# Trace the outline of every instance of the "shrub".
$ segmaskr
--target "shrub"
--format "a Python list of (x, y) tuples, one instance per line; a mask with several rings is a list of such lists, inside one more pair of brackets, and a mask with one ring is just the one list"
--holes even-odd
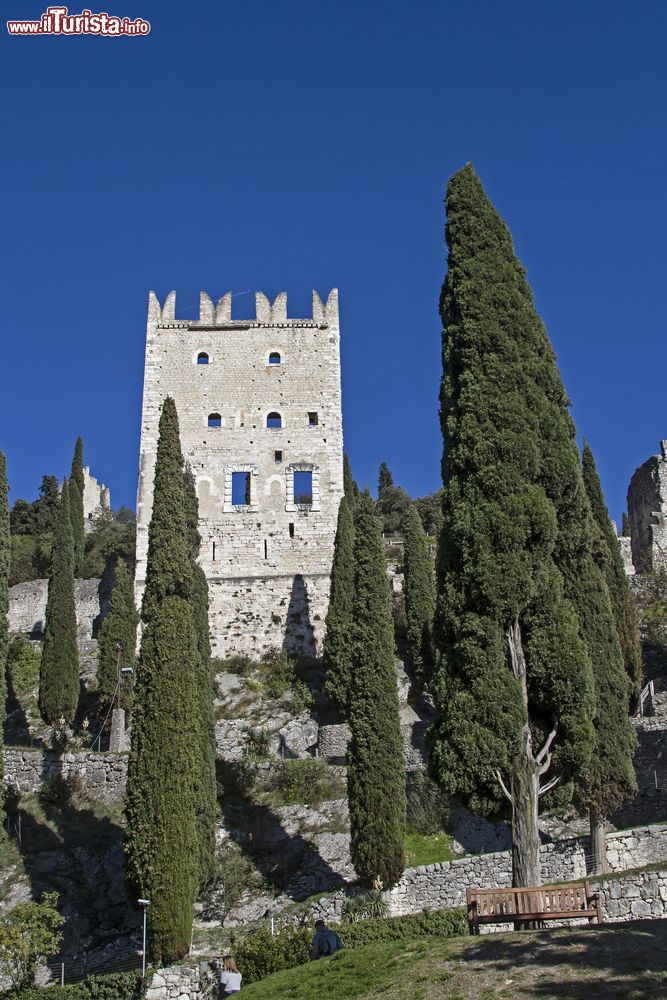
[(264, 689), (267, 696), (272, 699), (278, 699), (288, 692), (291, 692), (291, 699), (294, 710), (298, 712), (307, 710), (312, 706), (313, 698), (307, 687), (298, 676), (296, 662), (288, 657), (284, 651), (274, 649), (266, 652), (262, 658), (262, 669), (265, 673)]
[(285, 760), (276, 764), (267, 775), (265, 788), (270, 792), (273, 804), (280, 805), (302, 804), (313, 806), (327, 800), (345, 797), (345, 785), (339, 774), (322, 760), (311, 758), (295, 760)]
[(432, 779), (422, 772), (407, 772), (406, 777), (407, 815), (407, 832), (425, 835), (430, 835), (442, 832), (445, 828), (449, 818), (449, 798)]
[(365, 919), (385, 918), (387, 911), (387, 905), (380, 890), (368, 890), (357, 896), (349, 899), (343, 904), (342, 924), (356, 923)]
[(226, 839), (216, 850), (214, 873), (210, 883), (201, 894), (202, 914), (206, 919), (220, 919), (222, 923), (246, 891), (263, 889), (265, 884), (263, 877), (250, 859), (244, 853), (236, 842)]
[(230, 673), (239, 675), (246, 678), (253, 670), (257, 669), (258, 664), (246, 655), (239, 654), (230, 656), (226, 658), (212, 658), (212, 667), (214, 675), (221, 673)]
[(251, 728), (247, 731), (246, 738), (246, 742), (244, 750), (245, 756), (257, 760), (266, 761), (270, 755), (270, 735), (267, 729), (263, 728)]
[(143, 983), (139, 972), (129, 972), (127, 973), (116, 973), (103, 976), (92, 976), (79, 983), (62, 987), (53, 985), (47, 989), (31, 988), (21, 991), (20, 995), (9, 993), (6, 1000), (143, 1000)]
[[(355, 923), (331, 926), (340, 934), (344, 947), (352, 949), (373, 943), (436, 936), (442, 938), (466, 935), (468, 931), (467, 917), (464, 907), (450, 910), (428, 911), (410, 916), (361, 920)], [(284, 928), (273, 938), (268, 929), (264, 928), (251, 932), (235, 947), (235, 959), (243, 974), (244, 982), (249, 983), (262, 979), (276, 972), (303, 964), (308, 960), (313, 932), (311, 927), (302, 926), (298, 928)]]

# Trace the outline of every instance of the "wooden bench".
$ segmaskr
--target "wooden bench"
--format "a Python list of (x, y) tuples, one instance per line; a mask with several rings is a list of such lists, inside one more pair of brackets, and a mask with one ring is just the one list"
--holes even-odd
[(528, 887), (493, 889), (467, 889), (466, 893), (469, 925), (471, 934), (479, 934), (479, 925), (490, 923), (523, 923), (531, 921), (544, 921), (586, 917), (590, 923), (602, 923), (603, 919), (598, 892), (591, 892), (588, 881), (562, 885), (547, 885), (536, 887)]

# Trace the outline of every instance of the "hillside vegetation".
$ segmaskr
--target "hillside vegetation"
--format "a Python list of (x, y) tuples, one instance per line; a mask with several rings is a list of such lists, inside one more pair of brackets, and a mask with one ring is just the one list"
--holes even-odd
[(664, 996), (667, 991), (667, 921), (655, 921), (617, 925), (492, 935), (476, 938), (442, 940), (437, 938), (382, 943), (337, 953), (333, 957), (275, 974), (242, 990), (247, 1000), (320, 1000), (344, 1000), (348, 998), (397, 1000), (490, 1000), (501, 997), (516, 1000), (647, 1000)]

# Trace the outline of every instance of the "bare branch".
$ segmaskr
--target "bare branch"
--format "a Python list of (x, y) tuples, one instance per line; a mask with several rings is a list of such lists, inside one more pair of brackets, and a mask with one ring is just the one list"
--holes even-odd
[(522, 641), (521, 631), (518, 619), (516, 619), (507, 631), (507, 638), (510, 655), (510, 663), (513, 674), (520, 684), (522, 689), (522, 693), (525, 706), (528, 707), (527, 673), (527, 669)]
[(553, 727), (540, 751), (537, 754), (535, 759), (537, 763), (541, 763), (546, 756), (550, 756), (550, 748), (557, 734), (558, 728), (558, 719), (555, 719)]
[(505, 784), (501, 774), (500, 770), (494, 771), (494, 775), (507, 799), (513, 804), (513, 798), (511, 794), (508, 790)]
[(557, 785), (561, 781), (561, 776), (557, 775), (539, 789), (538, 793), (538, 797), (542, 798), (541, 797)]

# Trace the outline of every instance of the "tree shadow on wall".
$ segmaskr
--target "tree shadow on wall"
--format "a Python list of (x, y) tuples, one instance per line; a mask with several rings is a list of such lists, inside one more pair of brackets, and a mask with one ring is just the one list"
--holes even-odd
[(43, 768), (42, 789), (38, 795), (14, 796), (8, 804), (10, 827), (19, 847), (33, 899), (39, 900), (45, 892), (55, 891), (59, 893), (58, 909), (66, 918), (63, 940), (58, 961), (63, 960), (67, 967), (74, 960), (84, 968), (107, 958), (112, 961), (134, 953), (140, 944), (140, 916), (128, 897), (125, 880), (124, 833), (121, 823), (122, 804), (108, 805), (86, 798), (77, 779), (63, 776), (59, 759), (57, 766)]
[(297, 574), (294, 578), (292, 585), (286, 620), (285, 635), (283, 642), (283, 649), (289, 656), (315, 656), (316, 650), (314, 635), (314, 630), (310, 617), (310, 609), (307, 588), (303, 575)]
[(254, 802), (250, 791), (253, 783), (253, 773), (247, 765), (218, 760), (216, 765), (218, 785), (221, 790), (220, 803), (224, 824), (245, 855), (249, 858), (272, 888), (296, 901), (305, 899), (315, 891), (326, 891), (344, 886), (347, 882), (323, 858), (313, 843), (300, 833), (291, 834), (286, 831), (279, 816), (270, 807)]

